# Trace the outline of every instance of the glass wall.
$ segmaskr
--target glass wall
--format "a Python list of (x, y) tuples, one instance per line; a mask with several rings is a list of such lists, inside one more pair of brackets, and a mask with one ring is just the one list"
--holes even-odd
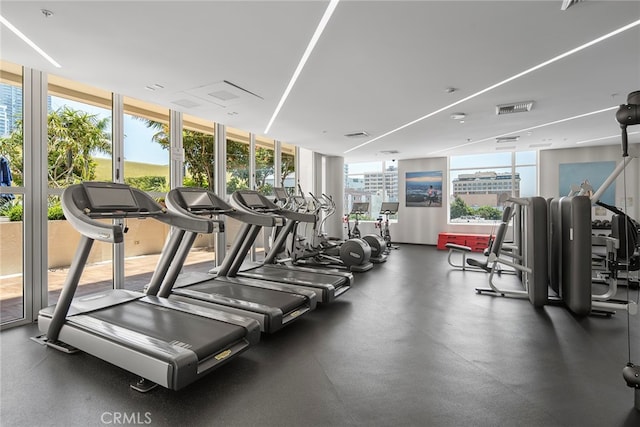
[(256, 136), (255, 141), (256, 150), (255, 157), (255, 181), (256, 189), (265, 195), (273, 196), (273, 187), (278, 185), (274, 182), (275, 150), (275, 143), (273, 139), (260, 136)]
[[(197, 187), (215, 190), (215, 175), (214, 171), (215, 161), (215, 123), (197, 117), (183, 114), (183, 123), (184, 171), (183, 185), (189, 187)], [(184, 272), (207, 272), (215, 266), (215, 234), (198, 236), (185, 262)]]
[(197, 117), (183, 114), (183, 129), (184, 167), (184, 176), (183, 185), (186, 186), (206, 188), (213, 190), (215, 189), (215, 175), (214, 171), (215, 161), (215, 123), (207, 120), (201, 119)]
[[(166, 193), (170, 188), (170, 148), (169, 109), (124, 96), (124, 182), (133, 187), (141, 189), (157, 200), (162, 202)], [(151, 277), (169, 231), (170, 227), (160, 222), (140, 219), (128, 219), (125, 224), (128, 229), (124, 241), (124, 253), (125, 289), (142, 290)]]
[(23, 185), (23, 127), (22, 123), (23, 113), (23, 74), (22, 67), (11, 63), (0, 61), (0, 251), (0, 319), (0, 324), (25, 318), (24, 258)]
[(502, 206), (498, 201), (500, 195), (505, 193), (515, 197), (524, 197), (536, 195), (537, 191), (536, 162), (537, 154), (534, 150), (529, 152), (509, 152), (459, 156), (451, 156), (449, 160), (450, 204), (450, 223), (473, 223), (494, 222), (502, 217)]
[(226, 178), (227, 182), (226, 187), (227, 195), (231, 195), (234, 191), (249, 188), (250, 168), (250, 133), (229, 127), (226, 127), (226, 141), (227, 145), (226, 150), (227, 159), (226, 172)]
[(294, 145), (283, 143), (281, 143), (281, 181), (280, 186), (284, 187), (291, 195), (297, 192), (297, 182), (295, 170), (296, 160), (296, 150)]
[[(376, 161), (378, 162), (346, 163), (344, 177), (345, 182), (344, 203), (345, 214), (350, 213), (354, 202), (369, 202), (369, 208), (368, 212), (358, 218), (362, 220), (377, 220), (380, 214), (380, 209), (382, 202), (393, 202), (398, 201), (398, 173), (396, 161)], [(390, 218), (396, 219), (398, 216), (390, 216)]]
[[(94, 180), (105, 181), (112, 181), (112, 140), (111, 135), (112, 111), (112, 93), (65, 79), (54, 75), (48, 75), (47, 120), (48, 144), (47, 148), (48, 204), (47, 214), (48, 218), (48, 277), (49, 303), (54, 304), (58, 298), (70, 264), (81, 236), (64, 218), (60, 204), (60, 196), (64, 188), (77, 183)], [(113, 275), (111, 246), (97, 241), (93, 247), (77, 295), (112, 287)]]
[(124, 182), (132, 186), (152, 193), (157, 197), (162, 197), (169, 189), (169, 157), (170, 153), (169, 126), (169, 109), (124, 96)]

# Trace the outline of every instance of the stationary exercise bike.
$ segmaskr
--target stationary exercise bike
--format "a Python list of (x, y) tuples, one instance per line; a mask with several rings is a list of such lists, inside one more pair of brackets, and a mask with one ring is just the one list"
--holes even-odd
[[(387, 259), (386, 244), (382, 238), (375, 234), (368, 234), (363, 236), (359, 229), (359, 216), (369, 211), (369, 202), (354, 202), (350, 214), (344, 216), (347, 229), (347, 234), (350, 239), (362, 239), (371, 249), (371, 255), (369, 259), (372, 263), (379, 263), (386, 262)], [(351, 229), (349, 219), (350, 215), (355, 215), (355, 221), (353, 229)]]
[(383, 202), (380, 209), (380, 214), (386, 216), (383, 223), (381, 215), (378, 219), (378, 227), (380, 230), (380, 235), (386, 244), (387, 252), (391, 249), (399, 249), (399, 246), (392, 244), (389, 226), (389, 216), (397, 213), (399, 205), (399, 202)]

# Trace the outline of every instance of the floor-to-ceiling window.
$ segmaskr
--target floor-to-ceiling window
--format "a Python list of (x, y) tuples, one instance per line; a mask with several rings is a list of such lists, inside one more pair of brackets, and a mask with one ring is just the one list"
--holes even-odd
[(24, 229), (23, 212), (24, 201), (23, 187), (24, 183), (23, 150), (24, 143), (22, 119), (23, 115), (23, 67), (0, 60), (0, 260), (0, 324), (23, 319), (25, 315), (24, 250)]
[(215, 189), (215, 175), (214, 171), (215, 161), (215, 123), (210, 121), (193, 116), (185, 114), (183, 116), (183, 127), (184, 173), (183, 186), (207, 188), (213, 190)]
[(227, 195), (232, 194), (235, 190), (248, 189), (250, 184), (250, 134), (248, 132), (228, 127), (226, 129), (226, 152), (227, 158), (226, 173), (227, 183), (226, 185)]
[(274, 140), (261, 136), (255, 136), (255, 185), (257, 190), (266, 195), (273, 195), (273, 187), (278, 185), (274, 182), (275, 162), (274, 153), (275, 155), (275, 144)]
[[(169, 190), (170, 151), (169, 109), (128, 97), (124, 97), (124, 118), (123, 122), (124, 136), (124, 182), (145, 192), (158, 201), (162, 201)], [(124, 240), (124, 255), (125, 289), (142, 290), (147, 283), (156, 266), (158, 258), (170, 227), (160, 222), (141, 219), (130, 219), (124, 224), (128, 230)]]
[[(215, 191), (215, 173), (214, 169), (215, 163), (215, 123), (191, 115), (183, 114), (183, 125), (184, 173), (183, 186), (204, 188)], [(196, 239), (185, 262), (184, 271), (207, 271), (215, 266), (215, 234), (199, 235)]]
[(295, 146), (281, 142), (281, 157), (280, 161), (281, 167), (281, 179), (280, 186), (285, 188), (291, 195), (297, 192), (297, 183), (295, 166), (296, 164), (296, 151)]
[[(48, 278), (49, 304), (57, 302), (65, 278), (81, 235), (64, 219), (60, 203), (60, 196), (65, 188), (73, 184), (91, 180), (112, 181), (112, 141), (111, 136), (112, 114), (111, 109), (112, 97), (110, 92), (75, 82), (53, 75), (48, 75), (47, 115), (47, 131), (48, 135), (47, 156), (47, 175), (48, 197), (47, 203), (48, 231)], [(93, 247), (77, 295), (112, 287), (113, 278), (111, 245), (97, 241)]]

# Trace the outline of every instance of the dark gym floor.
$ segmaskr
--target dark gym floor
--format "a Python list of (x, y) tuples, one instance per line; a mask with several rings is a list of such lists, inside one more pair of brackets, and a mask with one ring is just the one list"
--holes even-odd
[[(87, 426), (134, 424), (158, 426), (622, 426), (640, 426), (640, 413), (633, 408), (634, 391), (623, 382), (621, 371), (627, 361), (627, 315), (622, 310), (612, 317), (575, 317), (562, 307), (552, 306), (536, 309), (525, 300), (477, 295), (473, 287), (486, 285), (487, 274), (452, 270), (446, 262), (446, 253), (429, 246), (403, 245), (384, 263), (367, 273), (357, 275), (355, 286), (332, 305), (323, 306), (272, 336), (264, 336), (258, 345), (203, 379), (178, 392), (160, 388), (143, 395), (128, 388), (136, 376), (86, 354), (66, 355), (28, 340), (38, 332), (35, 324), (1, 332), (1, 425), (6, 426)], [(640, 315), (630, 318), (632, 359), (640, 364)]]

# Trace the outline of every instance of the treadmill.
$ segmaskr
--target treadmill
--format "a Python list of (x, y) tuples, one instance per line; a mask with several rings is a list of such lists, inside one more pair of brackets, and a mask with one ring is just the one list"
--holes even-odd
[[(255, 319), (259, 323), (261, 332), (274, 333), (315, 308), (317, 303), (316, 294), (307, 288), (296, 286), (285, 286), (278, 283), (241, 277), (227, 277), (219, 272), (216, 276), (205, 273), (179, 273), (198, 234), (197, 230), (183, 229), (177, 224), (165, 244), (165, 250), (172, 261), (170, 265), (166, 263), (158, 266), (147, 290), (147, 294), (168, 298), (172, 301), (184, 302), (218, 309), (230, 313)], [(204, 224), (225, 226), (218, 216), (227, 215), (243, 222), (251, 221), (262, 225), (273, 226), (284, 223), (280, 217), (249, 215), (236, 211), (228, 204), (209, 190), (198, 188), (185, 187), (171, 190), (165, 198), (166, 205), (172, 214), (190, 221), (198, 221)], [(245, 236), (241, 233), (237, 237), (236, 253), (232, 247), (229, 255), (234, 259), (240, 246), (246, 251), (250, 250), (251, 243), (242, 242)], [(223, 263), (230, 264), (232, 260), (227, 259)]]
[[(321, 303), (330, 303), (349, 289), (353, 280), (353, 274), (349, 272), (341, 272), (330, 269), (322, 270), (315, 268), (301, 267), (283, 264), (276, 264), (275, 258), (277, 254), (285, 245), (287, 237), (298, 222), (315, 222), (315, 215), (307, 213), (296, 212), (280, 207), (258, 192), (253, 190), (240, 190), (233, 193), (230, 201), (237, 210), (246, 214), (255, 215), (255, 214), (285, 218), (286, 220), (263, 263), (258, 265), (242, 266), (245, 255), (236, 258), (225, 274), (232, 277), (247, 277), (301, 286), (313, 290)], [(262, 227), (258, 225), (245, 224), (243, 228), (248, 240), (248, 248), (253, 244)]]
[[(174, 390), (180, 389), (234, 358), (259, 341), (260, 334), (259, 324), (255, 320), (183, 302), (174, 301), (123, 289), (115, 289), (76, 298), (74, 296), (92, 246), (95, 240), (113, 243), (122, 243), (126, 229), (116, 221), (103, 221), (133, 218), (144, 218), (200, 232), (214, 232), (214, 223), (205, 224), (170, 213), (142, 191), (123, 184), (96, 182), (86, 182), (65, 188), (61, 201), (65, 217), (82, 236), (57, 304), (41, 309), (38, 318), (38, 326), (43, 335), (34, 338), (37, 342), (68, 353), (81, 350), (140, 376), (141, 380), (130, 386), (143, 393), (159, 385)], [(163, 252), (159, 263), (169, 261)]]

